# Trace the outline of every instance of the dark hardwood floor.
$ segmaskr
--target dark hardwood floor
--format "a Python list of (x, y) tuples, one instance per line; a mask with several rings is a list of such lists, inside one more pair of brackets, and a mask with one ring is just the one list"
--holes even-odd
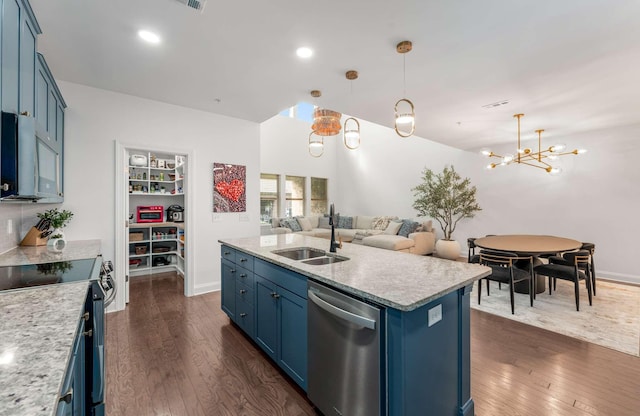
[[(314, 409), (301, 390), (276, 368), (259, 349), (234, 326), (220, 309), (220, 292), (184, 298), (182, 280), (173, 273), (134, 278), (130, 286), (130, 302), (126, 310), (107, 315), (107, 416), (130, 415), (248, 415), (316, 415)], [(622, 416), (640, 414), (640, 358), (631, 356), (472, 309), (472, 392), (477, 416), (518, 415), (602, 415)]]

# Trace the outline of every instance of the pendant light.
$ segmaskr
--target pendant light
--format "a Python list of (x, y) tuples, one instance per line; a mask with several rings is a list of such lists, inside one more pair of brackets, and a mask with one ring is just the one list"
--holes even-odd
[[(339, 134), (342, 127), (340, 121), (342, 114), (333, 110), (325, 109), (316, 106), (313, 115), (314, 119), (308, 139), (309, 151), (310, 155), (314, 157), (321, 157), (324, 151), (324, 136), (333, 136)], [(310, 93), (312, 97), (317, 98), (321, 96), (321, 91), (317, 90), (314, 90)]]
[[(409, 137), (415, 132), (415, 114), (413, 102), (406, 98), (402, 98), (396, 102), (394, 109), (395, 113), (395, 120), (394, 127), (396, 132), (399, 136), (404, 138)], [(403, 55), (403, 95), (406, 96), (406, 54), (412, 50), (412, 42), (407, 40), (397, 43), (396, 50), (397, 52)]]
[[(343, 134), (343, 140), (346, 147), (351, 150), (354, 150), (358, 148), (360, 144), (360, 125), (357, 119), (350, 117), (344, 121)], [(345, 77), (350, 81), (351, 89), (351, 96), (353, 91), (353, 80), (358, 79), (358, 72), (354, 70), (346, 71)]]

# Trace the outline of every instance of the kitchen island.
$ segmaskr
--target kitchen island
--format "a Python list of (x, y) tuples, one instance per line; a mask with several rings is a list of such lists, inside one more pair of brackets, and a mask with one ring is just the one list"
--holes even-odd
[[(321, 265), (311, 264), (285, 257), (273, 252), (299, 247), (328, 250), (329, 240), (290, 234), (222, 240), (222, 308), (287, 374), (305, 390), (307, 386), (307, 329), (306, 322), (307, 280), (315, 281), (381, 308), (383, 316), (381, 371), (381, 414), (392, 416), (429, 415), (474, 415), (474, 408), (470, 393), (470, 363), (469, 294), (475, 281), (490, 274), (490, 269), (482, 266), (373, 248), (347, 243), (337, 254), (349, 260)], [(273, 313), (261, 307), (261, 292), (283, 303)]]

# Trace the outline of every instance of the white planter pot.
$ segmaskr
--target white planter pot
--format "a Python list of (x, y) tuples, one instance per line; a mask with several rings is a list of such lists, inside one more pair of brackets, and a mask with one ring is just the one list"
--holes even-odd
[(460, 256), (461, 248), (459, 242), (455, 240), (447, 240), (441, 239), (436, 242), (435, 248), (437, 257), (443, 258), (451, 260), (457, 260)]

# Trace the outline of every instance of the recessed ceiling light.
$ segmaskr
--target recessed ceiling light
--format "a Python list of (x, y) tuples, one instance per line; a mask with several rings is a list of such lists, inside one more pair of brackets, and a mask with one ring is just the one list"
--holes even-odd
[(297, 56), (301, 58), (308, 58), (312, 56), (313, 55), (313, 51), (310, 48), (306, 47), (301, 47), (296, 50), (296, 52)]
[(152, 32), (144, 30), (139, 30), (138, 33), (139, 37), (146, 41), (147, 42), (154, 44), (156, 44), (160, 43), (160, 37), (156, 34)]

